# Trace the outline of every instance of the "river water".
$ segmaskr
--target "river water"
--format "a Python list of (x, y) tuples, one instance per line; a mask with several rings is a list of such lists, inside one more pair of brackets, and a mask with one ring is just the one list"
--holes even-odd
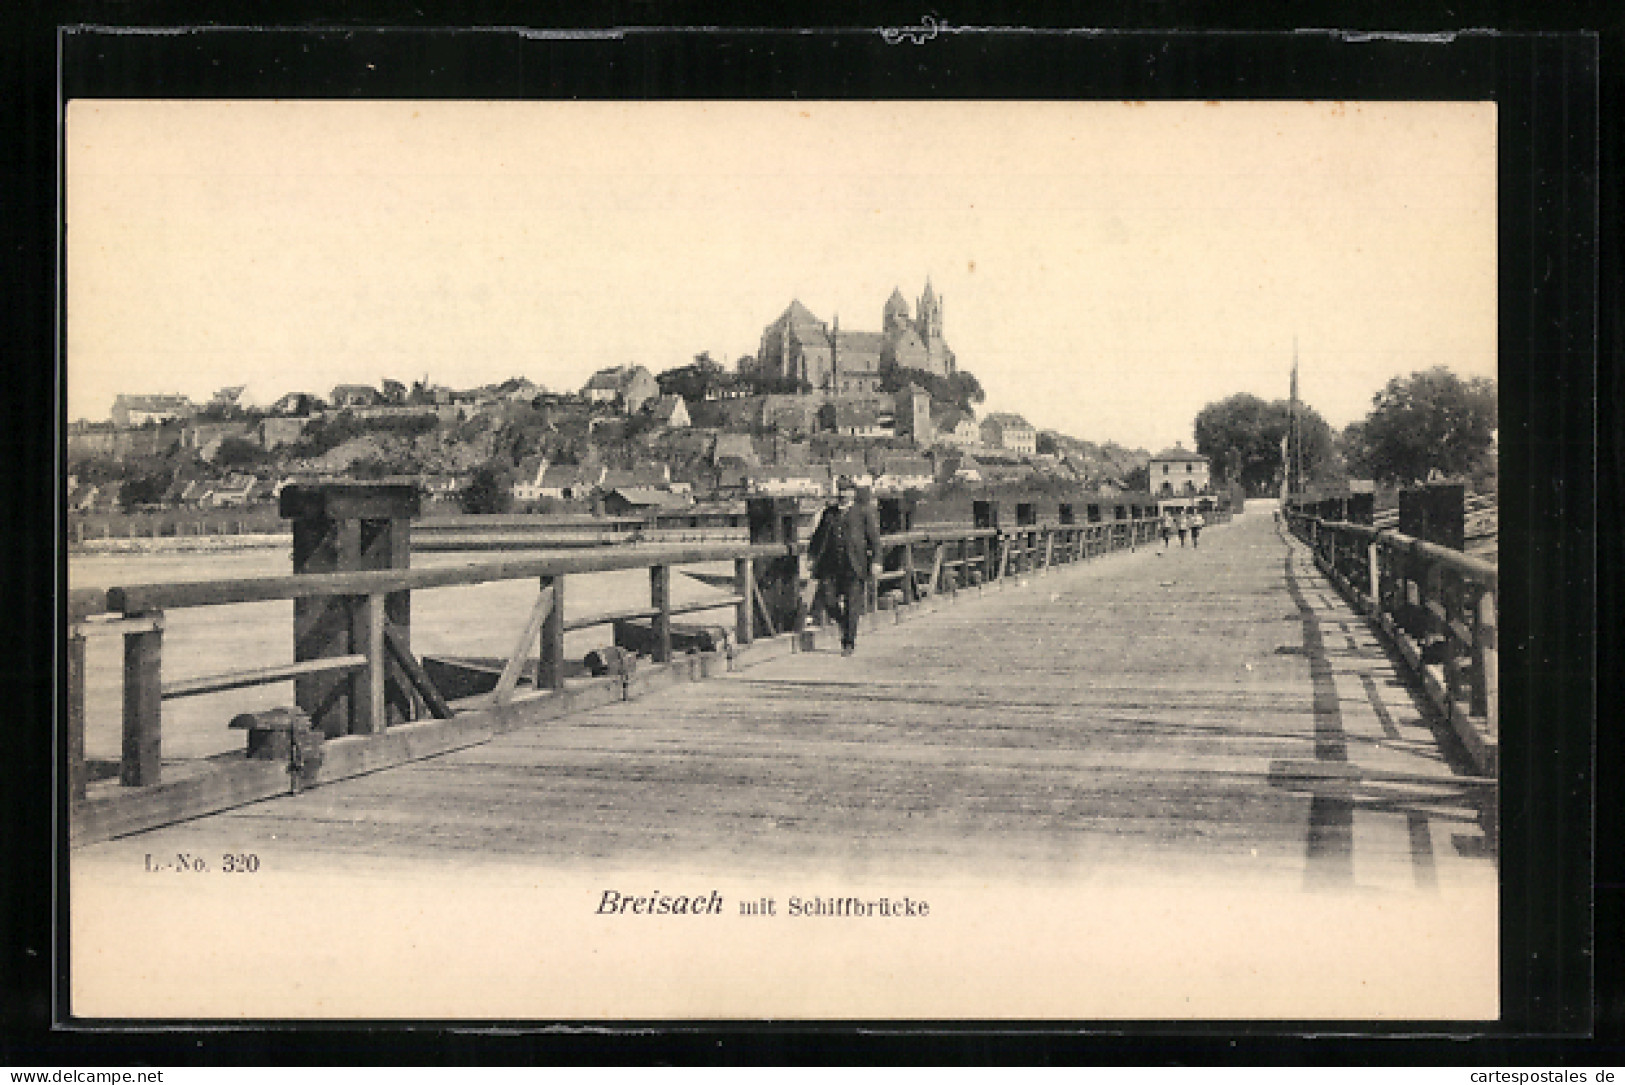
[[(165, 614), (163, 678), (167, 681), (293, 662), (292, 601), (173, 609)], [(411, 639), (415, 653), (505, 658), (514, 648), (536, 599), (537, 582), (522, 580), (413, 591)], [(290, 551), (281, 547), (219, 552), (73, 555), (69, 564), (70, 588), (102, 588), (133, 584), (290, 575)], [(163, 751), (165, 758), (195, 758), (244, 748), (245, 735), (226, 726), (237, 713), (293, 704), (292, 681), (164, 702)], [(86, 757), (92, 760), (115, 761), (121, 753), (122, 636), (89, 637), (86, 653)], [(570, 618), (649, 605), (649, 575), (643, 568), (572, 576), (566, 582), (566, 617)], [(566, 656), (578, 659), (593, 648), (612, 643), (612, 629), (606, 626), (575, 631), (566, 636)], [(672, 591), (674, 603), (697, 602), (727, 594), (674, 571)], [(491, 554), (431, 553), (414, 555), (413, 567), (434, 568), (494, 561)], [(733, 611), (730, 607), (680, 617), (732, 627)], [(692, 566), (703, 572), (732, 572), (731, 562)], [(500, 555), (501, 561), (541, 555), (513, 551)]]

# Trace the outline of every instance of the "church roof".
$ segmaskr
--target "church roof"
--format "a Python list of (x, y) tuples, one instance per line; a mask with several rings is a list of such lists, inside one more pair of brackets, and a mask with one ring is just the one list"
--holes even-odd
[(797, 299), (793, 299), (789, 306), (770, 326), (775, 327), (786, 325), (795, 328), (810, 326), (821, 328), (823, 323)]
[(909, 304), (898, 288), (894, 287), (894, 291), (887, 301), (883, 310), (887, 315), (895, 311), (900, 312), (906, 316), (909, 310)]
[(883, 334), (876, 332), (852, 331), (843, 331), (835, 334), (836, 346), (841, 350), (880, 354), (885, 346), (886, 338)]

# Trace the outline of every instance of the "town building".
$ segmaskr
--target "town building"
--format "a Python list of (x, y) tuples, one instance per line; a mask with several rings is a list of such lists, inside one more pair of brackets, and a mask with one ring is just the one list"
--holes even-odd
[(1180, 443), (1151, 457), (1148, 464), (1150, 490), (1157, 495), (1190, 495), (1208, 492), (1210, 484), (1210, 465), (1206, 457), (1184, 449)]
[(197, 408), (188, 397), (179, 394), (127, 395), (121, 394), (116, 397), (111, 410), (111, 419), (117, 428), (130, 428), (152, 423), (187, 420), (197, 413)]
[(950, 408), (932, 419), (935, 444), (964, 449), (972, 448), (981, 442), (980, 428), (971, 413), (957, 408)]
[(678, 395), (661, 395), (648, 406), (655, 425), (669, 428), (685, 428), (691, 425), (691, 419), (684, 398)]
[(645, 367), (635, 364), (604, 368), (595, 373), (583, 387), (581, 394), (591, 402), (602, 404), (617, 404), (624, 414), (633, 414), (642, 408), (644, 404), (659, 395), (659, 387), (654, 375)]
[(917, 447), (928, 447), (935, 442), (935, 432), (932, 425), (931, 402), (928, 392), (911, 383), (896, 393), (894, 400), (894, 430), (897, 437), (910, 439)]
[(383, 404), (383, 399), (378, 390), (366, 385), (350, 384), (341, 384), (332, 389), (329, 399), (332, 408), (340, 410), (355, 407), (367, 407)]
[(981, 444), (990, 448), (1010, 450), (1021, 455), (1032, 455), (1036, 453), (1036, 430), (1019, 415), (995, 412), (985, 416), (980, 427)]

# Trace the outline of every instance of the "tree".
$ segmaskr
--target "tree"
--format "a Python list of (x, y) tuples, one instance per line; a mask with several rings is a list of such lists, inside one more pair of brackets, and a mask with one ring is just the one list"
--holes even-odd
[(1483, 377), (1464, 380), (1441, 366), (1404, 377), (1394, 377), (1373, 399), (1374, 408), (1363, 422), (1353, 423), (1343, 434), (1351, 469), (1379, 481), (1407, 484), (1425, 480), (1435, 471), (1454, 477), (1481, 472), (1483, 461), (1493, 448), (1497, 426), (1497, 389), (1494, 381)]
[[(1291, 429), (1292, 407), (1287, 400), (1268, 402), (1245, 392), (1205, 406), (1194, 421), (1197, 451), (1209, 460), (1215, 483), (1222, 486), (1238, 482), (1253, 496), (1265, 494), (1278, 485), (1283, 468), (1282, 443)], [(1313, 408), (1299, 403), (1298, 412), (1299, 450), (1288, 448), (1288, 457), (1299, 451), (1305, 481), (1326, 481), (1341, 474), (1331, 428)]]
[(732, 385), (733, 380), (720, 363), (712, 359), (708, 352), (700, 352), (691, 364), (665, 371), (656, 376), (656, 381), (662, 395), (679, 395), (691, 404), (703, 401), (711, 391)]
[(172, 471), (160, 469), (151, 473), (144, 473), (128, 479), (120, 492), (120, 502), (127, 509), (142, 505), (153, 505), (160, 504), (174, 477)]
[(464, 513), (476, 514), (505, 512), (511, 507), (512, 493), (506, 473), (493, 464), (487, 463), (475, 469), (469, 483), (459, 496)]
[(971, 412), (974, 404), (985, 402), (985, 393), (975, 375), (965, 369), (946, 376), (915, 368), (888, 364), (882, 366), (880, 391), (893, 394), (912, 384), (922, 388), (930, 396), (935, 410), (950, 408)]
[(266, 461), (266, 453), (257, 443), (237, 436), (226, 436), (220, 442), (213, 461), (217, 466), (228, 469), (252, 468)]
[(1049, 431), (1042, 431), (1037, 434), (1035, 448), (1036, 452), (1041, 455), (1052, 455), (1057, 454), (1059, 448), (1055, 434)]

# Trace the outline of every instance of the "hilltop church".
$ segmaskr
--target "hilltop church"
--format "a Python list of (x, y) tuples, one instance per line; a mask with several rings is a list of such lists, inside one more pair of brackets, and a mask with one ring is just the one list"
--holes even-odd
[(913, 318), (907, 301), (896, 288), (882, 310), (883, 332), (841, 331), (838, 315), (832, 328), (796, 300), (764, 330), (755, 368), (762, 376), (807, 382), (815, 393), (843, 396), (873, 395), (879, 391), (882, 366), (896, 365), (946, 376), (956, 372), (955, 356), (943, 338), (942, 300), (935, 294), (928, 279)]

